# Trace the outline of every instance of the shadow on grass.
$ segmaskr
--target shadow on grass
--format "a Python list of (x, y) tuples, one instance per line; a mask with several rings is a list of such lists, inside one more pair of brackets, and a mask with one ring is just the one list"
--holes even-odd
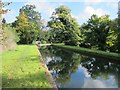
[(8, 76), (2, 76), (2, 87), (5, 88), (45, 88), (50, 87), (50, 86), (45, 76), (45, 72), (44, 71), (40, 72), (38, 71), (37, 73), (31, 74), (29, 71), (27, 75), (17, 77), (11, 78), (6, 77)]
[[(3, 66), (3, 70), (5, 70), (3, 74), (2, 75), (2, 87), (5, 88), (47, 88), (51, 87), (50, 83), (48, 82), (46, 72), (44, 68), (44, 67), (39, 66), (43, 63), (40, 63), (40, 56), (36, 55), (28, 55), (27, 57), (23, 55), (23, 57), (22, 57), (16, 61), (14, 61), (16, 62), (12, 61), (14, 63), (9, 64), (9, 66), (12, 66), (9, 68), (4, 68)], [(8, 64), (8, 63), (5, 65), (4, 66), (8, 67)], [(10, 74), (11, 76), (8, 75)]]
[(39, 64), (40, 58), (40, 56), (36, 55), (30, 55), (26, 56), (22, 55), (24, 56), (19, 59), (21, 60), (25, 61), (23, 60), (29, 61), (33, 61), (33, 64), (36, 60)]

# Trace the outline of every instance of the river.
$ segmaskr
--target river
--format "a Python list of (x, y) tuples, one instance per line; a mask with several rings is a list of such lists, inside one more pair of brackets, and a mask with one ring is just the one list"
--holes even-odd
[(48, 46), (46, 47), (41, 47), (40, 50), (42, 57), (53, 77), (53, 78), (55, 81), (58, 88), (120, 88), (120, 61), (118, 60), (107, 60), (103, 58), (93, 57), (85, 55), (78, 53), (73, 52), (68, 50), (64, 50), (56, 47)]

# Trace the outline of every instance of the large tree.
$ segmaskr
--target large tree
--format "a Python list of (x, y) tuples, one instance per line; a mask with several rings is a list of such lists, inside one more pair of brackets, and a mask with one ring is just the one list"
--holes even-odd
[(66, 44), (73, 45), (79, 45), (81, 40), (80, 34), (81, 35), (79, 28), (79, 25), (74, 18), (73, 18), (71, 14), (71, 10), (67, 7), (63, 5), (55, 9), (55, 12), (53, 12), (51, 19), (48, 23), (48, 28), (49, 26), (52, 33), (51, 40), (53, 42), (58, 42), (62, 43), (60, 42), (65, 42)]
[(108, 47), (110, 51), (117, 52), (117, 43), (118, 29), (118, 19), (117, 18), (113, 20), (112, 20), (110, 24), (110, 29), (108, 35), (106, 44), (107, 42), (108, 46)]
[(41, 19), (41, 14), (38, 12), (34, 10), (36, 9), (35, 5), (27, 5), (23, 6), (20, 10), (20, 13), (24, 12), (28, 17), (29, 22), (34, 25), (32, 26), (35, 27), (37, 29), (41, 29), (42, 22)]
[(17, 24), (16, 30), (19, 35), (20, 39), (19, 43), (26, 44), (24, 43), (28, 43), (32, 40), (30, 40), (31, 38), (30, 31), (31, 33), (30, 29), (29, 24), (30, 26), (27, 15), (23, 12), (22, 13), (21, 12), (17, 18), (16, 24)]
[(119, 0), (118, 7), (118, 27), (117, 34), (118, 32), (117, 41), (117, 47), (119, 54), (120, 52), (120, 2)]
[(92, 48), (96, 48), (100, 50), (106, 50), (107, 46), (107, 43), (106, 43), (108, 35), (109, 35), (110, 28), (110, 24), (111, 20), (110, 21), (109, 16), (105, 15), (105, 16), (98, 17), (97, 15), (92, 15), (91, 18), (86, 22), (88, 23), (84, 23), (82, 26), (82, 31), (84, 35), (85, 40), (84, 43), (85, 45)]
[[(41, 17), (40, 13), (36, 11), (35, 10), (36, 7), (33, 5), (27, 5), (23, 6), (20, 10), (20, 13), (18, 17), (17, 16), (17, 20), (13, 23), (12, 24), (13, 27), (17, 27), (15, 28), (19, 31), (18, 34), (19, 32), (21, 39), (20, 37), (20, 42), (18, 43), (30, 44), (34, 41), (39, 39), (40, 32), (42, 28), (42, 24)], [(20, 25), (21, 24), (23, 25)], [(24, 31), (26, 32), (23, 32)]]

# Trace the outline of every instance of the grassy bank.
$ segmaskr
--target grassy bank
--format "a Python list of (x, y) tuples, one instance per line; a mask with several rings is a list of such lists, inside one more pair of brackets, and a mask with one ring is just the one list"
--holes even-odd
[(105, 58), (113, 60), (120, 60), (120, 54), (110, 52), (106, 52), (98, 50), (95, 50), (84, 48), (73, 46), (64, 45), (60, 44), (52, 44), (53, 46), (61, 48), (66, 49), (79, 53), (81, 53), (94, 56)]
[(50, 88), (51, 86), (51, 85), (47, 78), (46, 70), (44, 66), (44, 65), (40, 59), (39, 53), (37, 49), (37, 46), (33, 45), (18, 45), (16, 49), (17, 50), (12, 51), (8, 51), (2, 54), (2, 87), (4, 88), (9, 87), (13, 87), (11, 88), (15, 87), (19, 88), (24, 87), (40, 88)]

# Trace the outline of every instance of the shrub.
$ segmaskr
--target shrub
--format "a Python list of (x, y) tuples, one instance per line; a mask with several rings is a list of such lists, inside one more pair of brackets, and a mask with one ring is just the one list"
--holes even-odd
[(14, 28), (11, 27), (7, 25), (7, 27), (6, 25), (3, 29), (3, 36), (2, 34), (3, 38), (2, 42), (3, 48), (2, 47), (3, 51), (10, 50), (11, 50), (15, 49), (17, 44), (16, 44), (19, 40), (19, 38)]

